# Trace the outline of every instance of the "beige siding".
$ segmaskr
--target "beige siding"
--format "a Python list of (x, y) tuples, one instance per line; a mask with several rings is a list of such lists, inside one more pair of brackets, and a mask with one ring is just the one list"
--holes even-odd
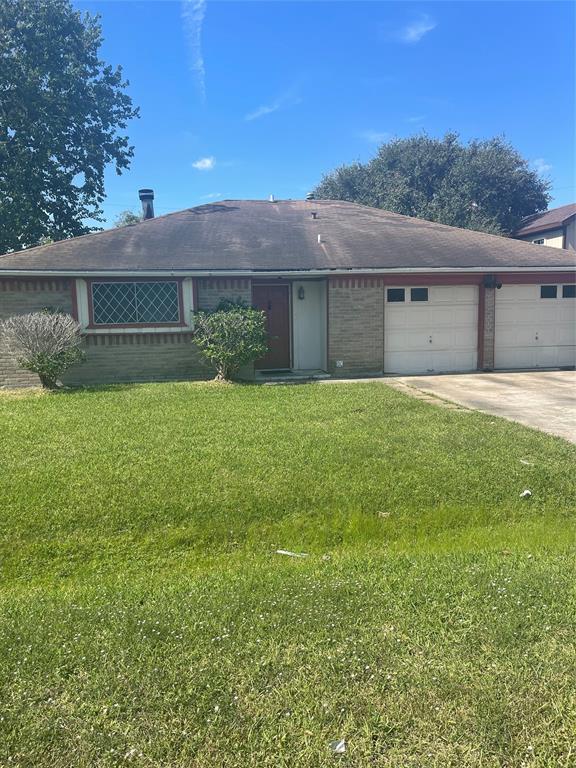
[(564, 231), (561, 227), (560, 229), (555, 229), (523, 236), (518, 238), (527, 242), (533, 242), (536, 240), (544, 239), (544, 243), (541, 244), (551, 247), (562, 248), (563, 246)]
[(566, 225), (566, 241), (565, 246), (567, 249), (576, 250), (576, 218), (574, 218)]

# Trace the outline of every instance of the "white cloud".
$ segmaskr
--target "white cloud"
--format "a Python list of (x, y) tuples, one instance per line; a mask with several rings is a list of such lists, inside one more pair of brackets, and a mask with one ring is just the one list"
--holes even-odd
[(406, 122), (413, 124), (418, 123), (424, 121), (426, 116), (424, 115), (416, 115), (414, 116), (410, 116), (406, 118)]
[(427, 14), (422, 14), (415, 20), (398, 31), (397, 35), (399, 40), (404, 43), (411, 44), (419, 42), (426, 34), (434, 29), (437, 25), (435, 21)]
[(247, 121), (252, 121), (285, 108), (297, 105), (301, 102), (301, 98), (293, 91), (293, 89), (282, 94), (272, 102), (269, 104), (260, 106), (254, 110), (246, 114), (244, 118)]
[(544, 175), (552, 170), (552, 165), (546, 162), (544, 158), (537, 158), (529, 162), (531, 167), (535, 171), (540, 175)]
[(205, 66), (202, 51), (201, 41), (202, 35), (202, 28), (206, 10), (206, 0), (182, 0), (181, 13), (186, 38), (189, 50), (190, 62), (191, 69), (196, 79), (197, 83), (202, 99), (205, 99)]
[(192, 167), (198, 170), (205, 171), (209, 171), (213, 169), (216, 164), (216, 160), (212, 155), (207, 157), (199, 158), (198, 160), (192, 163)]
[(203, 195), (199, 198), (202, 200), (213, 200), (221, 198), (224, 195), (221, 193), (209, 193), (205, 195)]
[(364, 140), (370, 143), (380, 144), (390, 139), (391, 138), (391, 134), (387, 132), (383, 132), (374, 130), (366, 130), (359, 133), (359, 137)]

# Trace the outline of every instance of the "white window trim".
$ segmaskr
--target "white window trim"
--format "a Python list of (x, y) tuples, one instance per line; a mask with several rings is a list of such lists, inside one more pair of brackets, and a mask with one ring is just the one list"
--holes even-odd
[[(564, 286), (573, 285), (573, 283), (562, 283), (558, 284), (554, 283), (547, 283), (543, 284), (539, 284), (537, 288), (539, 300), (546, 302), (560, 301), (573, 298), (573, 297), (563, 296), (563, 290)], [(548, 287), (556, 287), (556, 295), (554, 298), (550, 298), (542, 297), (541, 292), (541, 288), (545, 286)]]

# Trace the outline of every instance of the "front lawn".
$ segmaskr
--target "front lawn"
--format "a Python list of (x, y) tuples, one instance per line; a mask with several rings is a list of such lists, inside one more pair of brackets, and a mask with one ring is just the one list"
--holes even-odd
[[(575, 446), (508, 422), (465, 410), (447, 410), (407, 397), (379, 383), (260, 387), (186, 383), (114, 387), (41, 396), (0, 394), (0, 493), (2, 535), (0, 645), (0, 765), (60, 768), (130, 764), (168, 768), (294, 767), (571, 766), (576, 758)], [(346, 753), (333, 755), (329, 742), (345, 738)], [(308, 554), (304, 559), (275, 554), (277, 548)]]

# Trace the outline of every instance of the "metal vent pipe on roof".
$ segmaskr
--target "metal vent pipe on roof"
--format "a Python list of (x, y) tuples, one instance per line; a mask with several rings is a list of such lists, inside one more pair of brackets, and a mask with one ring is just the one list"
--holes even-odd
[(154, 207), (153, 203), (154, 199), (154, 191), (151, 189), (139, 189), (139, 196), (142, 206), (142, 216), (143, 220), (154, 218)]

